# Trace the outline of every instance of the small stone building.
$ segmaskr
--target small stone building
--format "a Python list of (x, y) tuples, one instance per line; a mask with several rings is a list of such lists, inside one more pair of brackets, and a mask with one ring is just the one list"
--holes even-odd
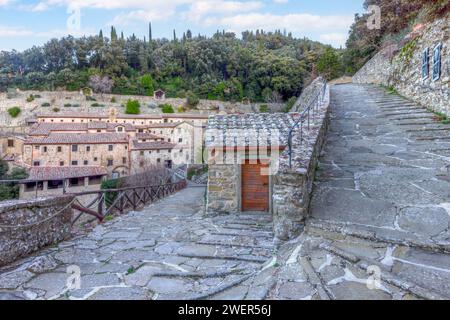
[[(310, 199), (317, 161), (323, 142), (328, 122), (328, 109), (329, 99), (327, 98), (310, 113), (309, 123), (300, 113), (277, 113), (273, 114), (263, 113), (224, 115), (218, 115), (210, 117), (205, 136), (209, 172), (207, 192), (207, 214), (230, 214), (242, 212), (257, 213), (262, 212), (273, 214), (274, 232), (276, 237), (285, 241), (298, 235), (308, 214)], [(292, 128), (292, 138), (289, 144), (289, 134)]]

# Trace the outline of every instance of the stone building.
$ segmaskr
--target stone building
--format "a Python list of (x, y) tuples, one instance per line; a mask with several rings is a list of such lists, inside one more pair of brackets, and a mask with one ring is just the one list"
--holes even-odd
[(11, 164), (10, 169), (14, 166), (19, 164), (22, 156), (23, 145), (25, 140), (25, 136), (20, 134), (6, 133), (0, 133), (0, 158), (6, 161)]
[(86, 133), (52, 133), (45, 137), (30, 137), (24, 142), (23, 157), (23, 161), (30, 166), (35, 167), (58, 167), (99, 166), (106, 168), (109, 175), (114, 176), (121, 176), (129, 174), (129, 136), (125, 133), (98, 133), (94, 134)]
[(47, 166), (45, 167), (31, 167), (29, 171), (28, 183), (20, 184), (20, 199), (29, 199), (37, 197), (50, 196), (66, 193), (78, 193), (98, 190), (102, 182), (108, 174), (106, 168), (99, 166), (85, 166), (55, 167)]
[(100, 122), (137, 125), (147, 125), (165, 123), (187, 122), (197, 126), (206, 126), (208, 119), (208, 115), (198, 114), (184, 114), (179, 113), (169, 114), (143, 114), (135, 115), (123, 114), (105, 113), (71, 112), (61, 112), (59, 113), (42, 113), (37, 115), (36, 118), (38, 122), (53, 123), (79, 123)]
[(258, 212), (270, 212), (273, 216), (275, 237), (285, 240), (294, 237), (300, 232), (302, 224), (308, 213), (310, 197), (317, 161), (323, 142), (329, 119), (328, 109), (329, 105), (329, 92), (327, 89), (319, 98), (309, 113), (242, 114), (234, 115), (217, 115), (210, 118), (206, 132), (205, 142), (208, 153), (209, 171), (207, 193), (207, 214), (231, 214), (243, 211)]

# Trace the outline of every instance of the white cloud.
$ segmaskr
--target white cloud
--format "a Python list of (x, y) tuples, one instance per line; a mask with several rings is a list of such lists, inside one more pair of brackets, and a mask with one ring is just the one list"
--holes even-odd
[(344, 47), (347, 39), (348, 37), (347, 33), (328, 33), (326, 34), (322, 34), (319, 36), (319, 40), (324, 43), (329, 44), (335, 47), (340, 47), (340, 46)]
[(74, 30), (55, 29), (47, 31), (35, 31), (22, 27), (0, 25), (0, 38), (8, 38), (15, 37), (13, 38), (24, 37), (28, 37), (33, 36), (31, 37), (48, 38), (57, 38), (66, 36), (70, 34), (77, 37), (80, 36), (96, 34), (96, 32), (92, 29), (83, 29), (78, 31)]
[(22, 27), (16, 27), (0, 25), (0, 37), (20, 37), (33, 35), (33, 33), (32, 31)]
[(273, 0), (274, 3), (279, 4), (285, 4), (289, 2), (289, 0)]
[(221, 25), (235, 30), (260, 29), (270, 30), (287, 28), (287, 30), (295, 32), (306, 32), (317, 31), (338, 30), (340, 29), (347, 30), (353, 21), (353, 16), (323, 16), (308, 14), (296, 14), (278, 15), (267, 13), (249, 13), (247, 14), (241, 14), (233, 16), (221, 17), (211, 17), (204, 20), (203, 23), (206, 26)]
[(234, 1), (212, 0), (204, 0), (202, 1), (196, 1), (192, 3), (189, 10), (183, 14), (184, 18), (190, 21), (199, 23), (201, 21), (206, 17), (211, 15), (215, 15), (224, 16), (237, 13), (243, 13), (258, 10), (263, 7), (263, 3), (259, 1)]

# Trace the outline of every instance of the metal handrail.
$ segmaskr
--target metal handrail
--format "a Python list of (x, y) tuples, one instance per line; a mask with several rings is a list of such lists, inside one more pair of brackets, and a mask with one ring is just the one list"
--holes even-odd
[(303, 140), (303, 124), (307, 119), (308, 123), (308, 130), (310, 127), (310, 116), (311, 110), (315, 119), (315, 113), (316, 111), (315, 106), (318, 110), (319, 105), (323, 102), (327, 87), (327, 83), (325, 79), (319, 91), (308, 103), (305, 109), (300, 113), (299, 118), (292, 126), (289, 131), (288, 136), (289, 160), (289, 167), (292, 168), (292, 138), (294, 130), (300, 125), (300, 144)]

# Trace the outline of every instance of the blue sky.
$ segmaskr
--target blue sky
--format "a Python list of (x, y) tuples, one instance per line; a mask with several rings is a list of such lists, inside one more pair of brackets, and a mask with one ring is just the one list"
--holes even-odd
[(148, 34), (148, 22), (152, 21), (154, 38), (171, 37), (174, 28), (180, 36), (188, 28), (195, 34), (199, 33), (210, 35), (218, 29), (236, 32), (239, 36), (242, 30), (265, 29), (263, 30), (285, 29), (292, 32), (297, 37), (306, 37), (339, 47), (344, 44), (355, 13), (362, 12), (362, 0), (108, 0), (0, 0), (0, 50), (8, 50), (15, 49), (20, 51), (35, 45), (39, 45), (54, 37), (58, 38), (70, 34), (76, 36), (96, 34), (102, 28), (105, 35), (109, 35), (110, 26), (114, 25), (119, 32), (123, 30), (125, 37), (133, 33), (142, 38)]

